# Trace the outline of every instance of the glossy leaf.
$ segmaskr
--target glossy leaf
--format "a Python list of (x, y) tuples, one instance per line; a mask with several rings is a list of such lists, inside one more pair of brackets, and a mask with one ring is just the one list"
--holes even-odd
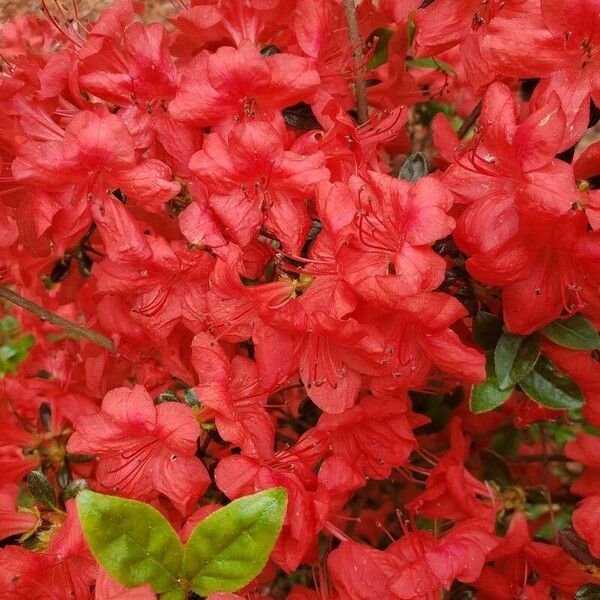
[(489, 350), (494, 349), (502, 333), (503, 325), (502, 320), (492, 314), (485, 311), (479, 311), (473, 319), (473, 337), (478, 346), (485, 350)]
[(557, 369), (552, 362), (542, 355), (538, 360), (535, 367), (519, 384), (522, 389), (531, 399), (548, 408), (555, 409), (569, 410), (581, 407), (584, 403), (584, 399), (580, 389), (568, 376)]
[(106, 571), (118, 582), (129, 587), (149, 584), (156, 593), (177, 589), (183, 552), (178, 536), (166, 519), (155, 509), (147, 504), (133, 500), (99, 494), (85, 489), (79, 493), (76, 500), (81, 524), (86, 539), (94, 556)]
[(490, 411), (502, 405), (511, 395), (513, 388), (504, 389), (500, 389), (496, 376), (494, 361), (494, 353), (490, 351), (486, 355), (486, 380), (482, 383), (473, 386), (471, 391), (470, 404), (471, 411), (475, 413), (481, 413)]
[(600, 347), (600, 336), (591, 322), (582, 315), (577, 314), (567, 319), (560, 319), (553, 322), (543, 328), (542, 331), (550, 340), (559, 345), (567, 348), (579, 350), (592, 350)]
[(524, 336), (505, 333), (501, 335), (496, 346), (494, 354), (495, 370), (499, 388), (503, 390), (509, 389), (528, 374), (533, 368), (540, 354), (540, 343), (538, 334)]
[(193, 531), (186, 547), (183, 562), (183, 576), (191, 582), (192, 590), (201, 595), (207, 595), (214, 592), (231, 592), (239, 590), (257, 576), (264, 567), (280, 532), (285, 514), (287, 502), (287, 491), (283, 488), (273, 488), (257, 494), (241, 498), (232, 502), (203, 520)]

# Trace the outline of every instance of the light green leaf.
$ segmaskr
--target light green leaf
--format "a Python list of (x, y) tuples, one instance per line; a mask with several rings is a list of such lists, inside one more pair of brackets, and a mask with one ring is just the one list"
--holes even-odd
[(548, 408), (562, 410), (569, 410), (581, 407), (584, 403), (584, 399), (580, 389), (567, 375), (558, 370), (550, 360), (541, 354), (534, 368), (519, 384), (522, 389), (531, 399)]
[(494, 359), (494, 353), (490, 351), (486, 355), (486, 379), (483, 383), (472, 386), (470, 401), (470, 408), (473, 413), (481, 413), (490, 411), (502, 405), (510, 396), (514, 388), (502, 389), (499, 388), (495, 370)]
[(540, 354), (540, 345), (539, 336), (535, 334), (528, 336), (524, 336), (505, 333), (501, 335), (496, 346), (494, 354), (495, 370), (499, 388), (504, 390), (508, 389), (527, 375), (533, 368)]
[(160, 600), (185, 600), (187, 596), (185, 591), (182, 589), (175, 589), (162, 594), (161, 593)]
[(559, 319), (541, 329), (545, 336), (555, 343), (563, 347), (579, 350), (592, 350), (600, 348), (600, 336), (594, 326), (583, 315), (577, 314), (567, 319)]
[(94, 556), (107, 572), (117, 581), (123, 585), (132, 587), (149, 583), (155, 593), (166, 592), (177, 588), (183, 552), (178, 536), (166, 519), (155, 509), (147, 504), (132, 500), (99, 494), (85, 489), (79, 493), (76, 500), (80, 520), (84, 535)]
[(193, 531), (188, 541), (183, 560), (183, 574), (191, 583), (193, 591), (204, 596), (214, 592), (233, 592), (239, 590), (257, 576), (264, 567), (280, 532), (285, 514), (287, 503), (287, 491), (283, 488), (273, 488), (254, 495), (241, 498), (232, 502), (203, 520)]
[(452, 66), (449, 64), (433, 57), (426, 57), (424, 58), (408, 59), (404, 62), (408, 67), (417, 68), (428, 68), (437, 69), (442, 71), (447, 74), (455, 75), (456, 73)]

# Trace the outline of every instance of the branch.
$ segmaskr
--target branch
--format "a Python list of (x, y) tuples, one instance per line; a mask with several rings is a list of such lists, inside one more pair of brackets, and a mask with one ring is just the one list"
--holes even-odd
[(465, 137), (465, 136), (478, 119), (480, 115), (482, 107), (482, 101), (480, 100), (463, 122), (456, 135), (461, 139)]
[(115, 347), (113, 341), (105, 336), (97, 332), (72, 322), (49, 311), (37, 304), (21, 296), (10, 289), (6, 286), (0, 284), (0, 297), (38, 316), (41, 320), (46, 321), (60, 327), (70, 334), (86, 338), (92, 342), (105, 348), (111, 353), (115, 354)]
[(350, 44), (352, 49), (353, 62), (355, 75), (355, 90), (358, 121), (360, 125), (368, 120), (367, 87), (365, 77), (365, 66), (363, 60), (362, 43), (358, 25), (354, 0), (343, 0), (348, 30)]

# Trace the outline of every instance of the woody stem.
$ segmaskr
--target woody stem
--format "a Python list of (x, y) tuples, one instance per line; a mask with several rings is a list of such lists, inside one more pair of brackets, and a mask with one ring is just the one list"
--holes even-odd
[(477, 105), (473, 109), (471, 112), (465, 119), (461, 126), (457, 132), (457, 136), (461, 139), (465, 136), (478, 119), (480, 115), (482, 107), (482, 101), (479, 101)]
[(367, 87), (365, 77), (365, 66), (363, 60), (362, 43), (357, 18), (354, 0), (343, 0), (343, 2), (348, 29), (349, 39), (352, 50), (353, 63), (355, 76), (355, 91), (358, 121), (360, 125), (368, 120)]
[(97, 332), (72, 322), (43, 308), (43, 307), (21, 296), (4, 285), (0, 285), (0, 297), (34, 314), (43, 320), (60, 327), (70, 334), (77, 336), (83, 337), (105, 348), (111, 353), (115, 353), (115, 347), (112, 340)]

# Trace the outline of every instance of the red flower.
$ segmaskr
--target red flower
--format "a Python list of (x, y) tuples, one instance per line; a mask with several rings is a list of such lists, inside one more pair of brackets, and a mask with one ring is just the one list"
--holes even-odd
[(444, 518), (458, 521), (470, 518), (477, 518), (486, 520), (490, 524), (494, 522), (496, 510), (493, 506), (494, 497), (491, 488), (476, 478), (465, 468), (464, 463), (469, 454), (469, 440), (463, 436), (460, 430), (460, 422), (459, 418), (454, 418), (451, 424), (451, 450), (440, 459), (427, 478), (425, 491), (411, 501), (410, 506), (424, 516), (428, 518), (437, 519)]
[(514, 333), (529, 334), (556, 319), (564, 312), (571, 314), (579, 311), (595, 316), (598, 310), (598, 291), (600, 284), (600, 272), (598, 268), (600, 252), (600, 238), (597, 232), (591, 233), (587, 230), (587, 220), (583, 211), (574, 211), (561, 217), (538, 213), (528, 213), (520, 216), (518, 232), (504, 242), (486, 251), (475, 253), (466, 263), (471, 274), (484, 283), (503, 286), (504, 316), (508, 329)]
[(203, 417), (209, 418), (214, 413), (216, 427), (222, 438), (238, 446), (245, 455), (269, 459), (273, 453), (275, 427), (273, 420), (265, 409), (267, 394), (262, 390), (256, 365), (253, 361), (242, 356), (236, 356), (230, 361), (217, 342), (207, 334), (198, 334), (192, 342), (192, 362), (200, 379), (200, 384), (194, 388), (199, 401), (210, 410), (203, 412)]
[[(519, 44), (515, 44), (515, 32), (521, 29), (510, 19), (504, 19), (490, 31), (482, 50), (494, 68), (502, 75), (512, 77), (540, 77), (545, 78), (535, 90), (532, 102), (538, 106), (555, 93), (560, 97), (561, 105), (566, 114), (568, 128), (565, 148), (577, 142), (588, 125), (590, 98), (598, 102), (600, 90), (598, 47), (600, 36), (595, 25), (598, 18), (598, 8), (596, 0), (541, 0), (542, 20), (530, 17), (530, 12), (524, 16), (529, 20), (518, 37)], [(527, 44), (527, 37), (539, 47), (533, 51)], [(527, 4), (530, 10), (533, 3)]]
[(12, 169), (16, 180), (33, 188), (35, 193), (54, 192), (52, 200), (54, 206), (45, 227), (49, 227), (54, 215), (53, 235), (65, 243), (82, 236), (90, 221), (90, 200), (106, 201), (110, 189), (119, 188), (130, 198), (148, 210), (158, 212), (162, 211), (162, 204), (178, 193), (180, 186), (171, 179), (171, 171), (164, 163), (153, 159), (139, 161), (136, 155), (133, 140), (125, 125), (119, 117), (104, 110), (96, 112), (82, 111), (71, 120), (64, 132), (52, 122), (52, 129), (44, 132), (44, 141), (28, 141), (19, 146), (17, 158), (13, 162)]
[(182, 404), (167, 402), (155, 406), (150, 396), (143, 387), (138, 385), (132, 389), (120, 388), (110, 391), (104, 398), (101, 412), (95, 415), (83, 416), (76, 420), (74, 432), (67, 446), (69, 453), (98, 454), (96, 477), (100, 489), (111, 491), (136, 499), (147, 501), (157, 498), (159, 493), (168, 497), (182, 514), (189, 514), (210, 483), (208, 475), (201, 461), (195, 457), (197, 437), (201, 431), (190, 408)]
[(105, 247), (106, 257), (95, 268), (94, 273), (99, 278), (98, 289), (103, 293), (118, 293), (136, 299), (131, 302), (131, 313), (134, 319), (147, 330), (149, 335), (161, 340), (165, 340), (181, 320), (192, 330), (199, 330), (204, 326), (206, 313), (205, 296), (208, 289), (208, 278), (214, 265), (214, 259), (205, 253), (191, 251), (180, 242), (169, 243), (162, 236), (150, 235), (150, 231), (134, 219), (123, 205), (109, 197), (105, 202), (94, 204), (92, 214)]
[(184, 68), (176, 98), (169, 104), (169, 111), (177, 120), (199, 126), (232, 125), (236, 119), (259, 118), (282, 125), (281, 109), (311, 99), (319, 83), (319, 76), (310, 66), (309, 61), (305, 58), (285, 53), (280, 53), (263, 58), (251, 41), (243, 40), (237, 49), (223, 45), (215, 53), (201, 52)]
[(335, 236), (337, 246), (341, 246), (338, 256), (345, 278), (365, 299), (378, 303), (384, 293), (393, 293), (395, 297), (408, 295), (435, 288), (443, 282), (445, 262), (428, 246), (452, 232), (455, 221), (445, 213), (452, 207), (452, 196), (433, 177), (422, 178), (415, 185), (371, 170), (365, 180), (352, 176), (347, 186), (341, 183), (320, 185), (318, 189), (320, 215), (326, 226)]
[[(249, 244), (257, 235), (262, 224), (282, 242), (284, 249), (295, 253), (299, 253), (312, 224), (306, 207), (306, 198), (311, 196), (315, 185), (328, 177), (329, 173), (323, 166), (325, 156), (319, 152), (309, 155), (302, 155), (290, 150), (285, 150), (279, 133), (268, 123), (251, 121), (237, 125), (228, 134), (226, 139), (216, 133), (207, 136), (203, 149), (191, 157), (190, 168), (198, 185), (195, 195), (201, 207), (210, 208), (224, 239), (233, 241), (243, 247)], [(192, 243), (210, 243), (210, 236), (214, 227), (207, 215), (198, 215), (198, 222), (191, 221), (188, 208), (181, 228)]]
[[(552, 36), (543, 29), (542, 11), (537, 0), (521, 0), (491, 1), (483, 4), (478, 0), (466, 0), (458, 2), (451, 0), (436, 0), (423, 6), (415, 12), (417, 31), (415, 42), (418, 56), (424, 57), (434, 55), (460, 44), (460, 50), (470, 84), (477, 89), (493, 82), (496, 69), (508, 76), (519, 77), (533, 77), (552, 64), (557, 48)], [(503, 62), (492, 62), (488, 60), (494, 49), (501, 44), (505, 58)], [(517, 62), (515, 55), (519, 55), (518, 64), (513, 66), (510, 62)], [(511, 37), (505, 34), (512, 32)], [(515, 70), (520, 74), (514, 75)]]
[[(554, 588), (565, 594), (564, 599), (572, 598), (576, 590), (585, 583), (593, 579), (572, 563), (563, 549), (555, 545), (532, 541), (526, 517), (523, 513), (517, 512), (512, 518), (506, 535), (487, 557), (488, 561), (493, 561), (493, 566), (486, 566), (478, 580), (474, 583), (474, 587), (487, 598), (491, 600), (503, 600), (510, 597), (529, 596), (532, 588), (528, 583), (531, 574), (536, 573), (540, 584)], [(547, 594), (541, 598), (550, 598)]]
[(421, 531), (408, 532), (384, 551), (376, 550), (352, 541), (346, 542), (330, 554), (328, 564), (336, 589), (350, 597), (364, 600), (421, 600), (438, 597), (442, 589), (448, 590), (455, 579), (469, 584), (477, 580), (483, 568), (486, 554), (496, 546), (497, 542), (486, 523), (472, 518), (458, 524), (442, 537), (436, 540), (430, 533)]
[(16, 510), (17, 500), (19, 489), (17, 485), (13, 483), (8, 483), (0, 487), (0, 540), (13, 535), (23, 533), (33, 529), (40, 522), (39, 519), (33, 512)]
[(365, 477), (377, 479), (384, 479), (390, 476), (392, 468), (404, 465), (410, 454), (416, 447), (416, 441), (412, 432), (410, 416), (408, 412), (408, 399), (404, 397), (389, 399), (366, 396), (355, 406), (338, 415), (323, 414), (318, 423), (317, 428), (327, 433), (330, 439), (330, 449), (333, 454), (344, 458), (352, 468)]
[(95, 580), (98, 568), (96, 562), (91, 555), (81, 530), (74, 500), (69, 500), (67, 504), (67, 517), (61, 527), (51, 537), (46, 550), (42, 552), (34, 552), (18, 546), (10, 545), (0, 550), (0, 597), (10, 600), (25, 598), (33, 600), (46, 600), (50, 598), (74, 598), (85, 600), (92, 600), (91, 587)]

